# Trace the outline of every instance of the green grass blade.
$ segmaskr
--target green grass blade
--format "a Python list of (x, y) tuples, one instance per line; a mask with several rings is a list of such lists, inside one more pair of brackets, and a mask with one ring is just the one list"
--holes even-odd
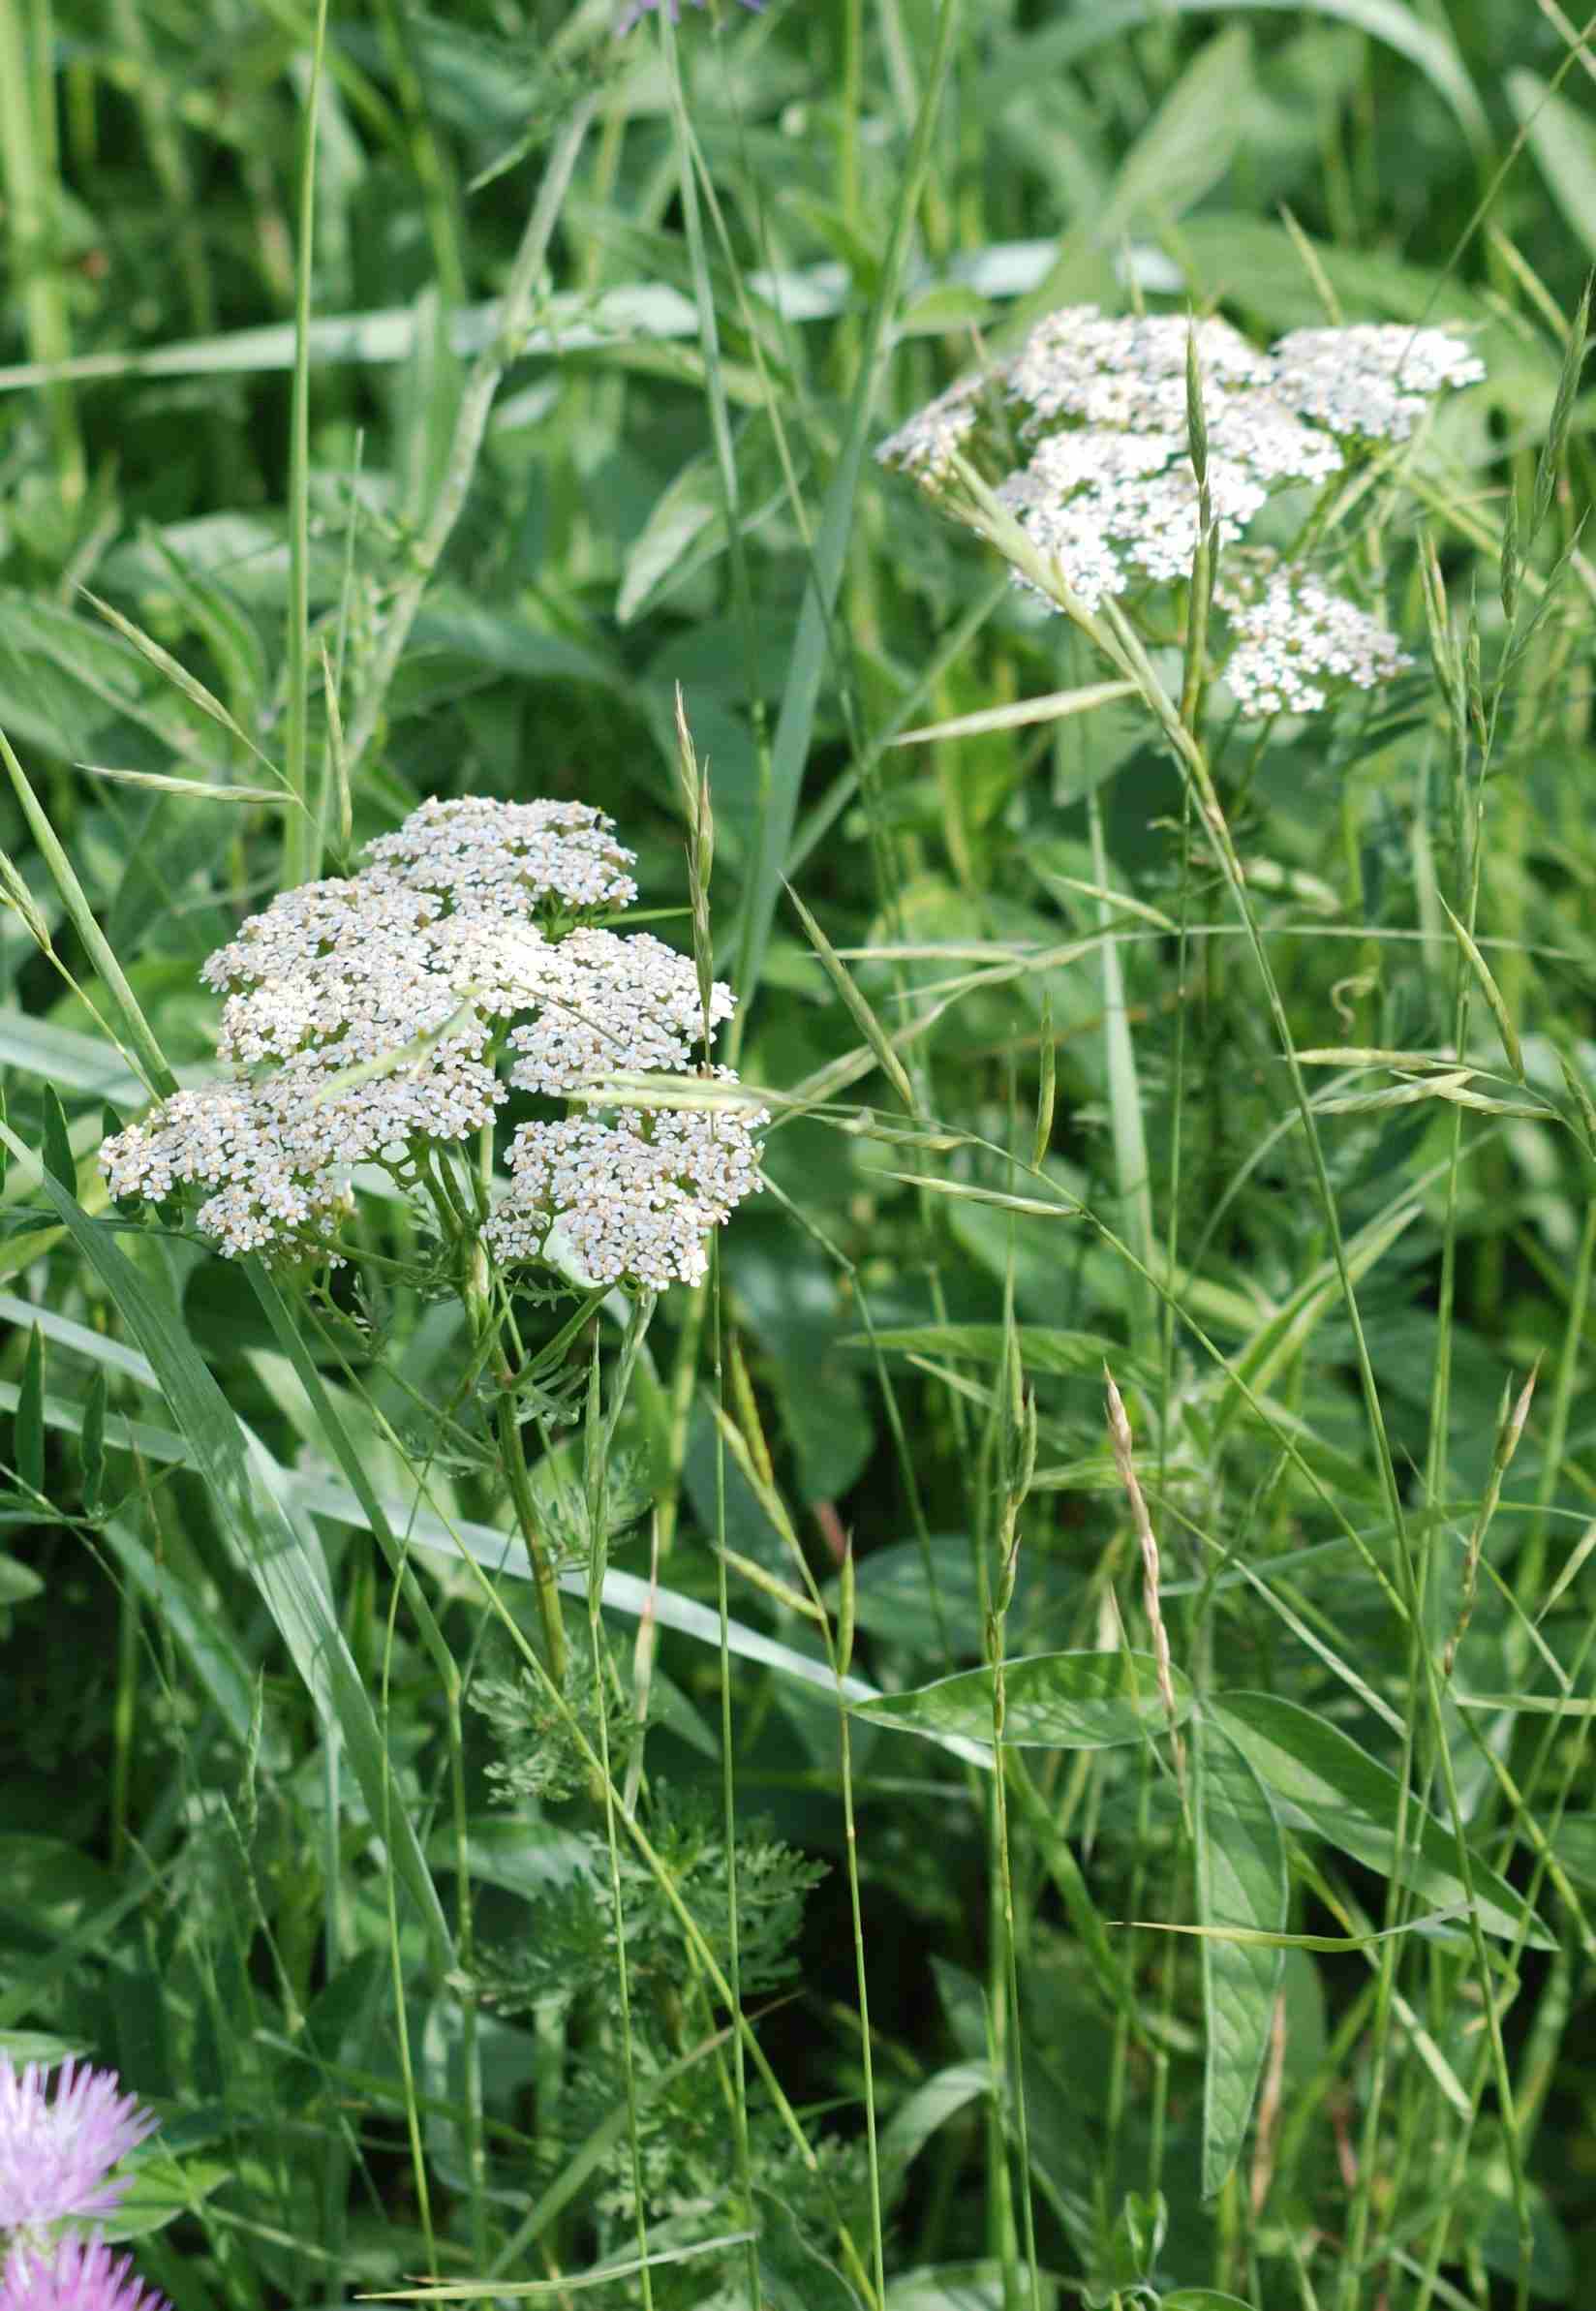
[(733, 1064), (750, 1004), (759, 983), (790, 847), (831, 638), (832, 616), (853, 530), (856, 497), (875, 395), (887, 350), (887, 331), (902, 287), (913, 226), (932, 162), (933, 138), (953, 56), (960, 0), (940, 0), (936, 39), (915, 131), (903, 174), (881, 274), (863, 331), (858, 373), (843, 431), (842, 447), (826, 498), (772, 747), (770, 788), (761, 814), (757, 850), (738, 913), (736, 980), (741, 1001), (731, 1039)]
[[(388, 1766), (383, 1736), (327, 1592), (322, 1551), (283, 1472), (230, 1407), (197, 1349), (103, 1223), (91, 1218), (69, 1192), (41, 1166), (41, 1186), (82, 1255), (99, 1277), (153, 1368), (241, 1564), (253, 1578), (316, 1705), (341, 1731), (374, 1826), (384, 1820)], [(400, 1812), (393, 1815), (391, 1860), (442, 1963), (451, 1960), (449, 1930), (411, 1822)], [(8, 1131), (5, 1136), (14, 1156), (32, 1162), (26, 1147)]]

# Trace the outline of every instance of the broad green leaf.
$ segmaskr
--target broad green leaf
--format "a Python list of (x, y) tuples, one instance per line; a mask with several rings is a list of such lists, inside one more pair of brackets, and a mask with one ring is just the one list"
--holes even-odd
[[(1447, 100), (1472, 142), (1483, 150), (1489, 142), (1489, 128), (1481, 101), (1450, 37), (1426, 25), (1404, 0), (1227, 0), (1233, 11), (1300, 16), (1306, 12), (1353, 25), (1410, 59)], [(1065, 20), (1006, 47), (980, 93), (982, 117), (997, 117), (1008, 97), (1040, 78), (1051, 79), (1076, 61), (1141, 24), (1181, 14), (1212, 14), (1216, 0), (1097, 0), (1095, 5), (1073, 12)]]
[[(1003, 1745), (1080, 1749), (1107, 1748), (1158, 1735), (1169, 1726), (1151, 1654), (1072, 1650), (1019, 1659), (1004, 1664), (1005, 1709)], [(987, 1666), (946, 1678), (916, 1690), (852, 1706), (857, 1713), (873, 1722), (922, 1735), (952, 1735), (991, 1745), (993, 1724), (993, 1670)], [(1172, 1667), (1177, 1725), (1190, 1712), (1190, 1688), (1182, 1671)]]
[(1568, 227), (1589, 251), (1596, 255), (1596, 130), (1586, 113), (1528, 70), (1508, 73), (1506, 90), (1534, 158)]
[[(496, 1579), (528, 1579), (526, 1556), (515, 1535), (465, 1519), (446, 1521), (429, 1505), (384, 1496), (376, 1512), (414, 1548), (476, 1564)], [(632, 1621), (648, 1619), (718, 1652), (721, 1626), (716, 1611), (674, 1589), (612, 1567), (603, 1575), (603, 1606)], [(836, 1701), (837, 1681), (827, 1665), (733, 1618), (725, 1626), (730, 1652)], [(373, 1530), (371, 1517), (351, 1487), (337, 1478), (286, 1472), (273, 1464), (276, 1478), (294, 1509), (361, 1530)], [(188, 1439), (154, 1424), (109, 1415), (106, 1423), (107, 1441), (115, 1450), (136, 1450), (154, 1463), (201, 1467), (200, 1456)], [(78, 1434), (84, 1424), (83, 1404), (46, 1396), (44, 1413), (46, 1427)], [(990, 1747), (962, 1741), (949, 1735), (942, 1744), (979, 1768), (991, 1768)], [(844, 1698), (864, 1702), (877, 1698), (875, 1687), (852, 1676), (843, 1682)], [(586, 1571), (562, 1575), (561, 1587), (585, 1603), (589, 1589)], [(108, 1364), (134, 1355), (120, 1343), (107, 1340), (99, 1342)], [(16, 1384), (0, 1382), (0, 1411), (15, 1408)], [(144, 1359), (135, 1358), (143, 1386), (156, 1384)], [(54, 1335), (46, 1311), (40, 1318), (47, 1338)]]
[[(1526, 2192), (1530, 2221), (1527, 2289), (1530, 2296), (1545, 2302), (1581, 2304), (1585, 2300), (1583, 2287), (1576, 2285), (1578, 2267), (1576, 2246), (1544, 2188), (1532, 2182)], [(1499, 2171), (1489, 2169), (1478, 2174), (1479, 2188), (1471, 2189), (1466, 2225), (1480, 2258), (1490, 2272), (1507, 2281), (1517, 2281), (1526, 2263), (1519, 2240), (1517, 2214), (1508, 2181)]]
[(112, 1516), (103, 1527), (104, 1541), (116, 1557), (131, 1588), (138, 1592), (184, 1653), (241, 1752), (250, 1738), (253, 1679), (250, 1666), (222, 1618), (200, 1607), (191, 1588), (150, 1553), (128, 1521)]
[(43, 1160), (47, 1171), (71, 1192), (76, 1192), (77, 1163), (63, 1108), (53, 1084), (46, 1084), (43, 1095)]
[(102, 2228), (108, 2242), (118, 2244), (142, 2237), (163, 2229), (182, 2214), (193, 2211), (236, 2172), (231, 2164), (214, 2160), (183, 2160), (157, 2152), (132, 2165), (127, 2188)]
[[(1249, 1339), (1234, 1359), (1234, 1376), (1227, 1383), (1213, 1421), (1215, 1437), (1222, 1436), (1253, 1397), (1269, 1389), (1284, 1366), (1302, 1352), (1321, 1322), (1343, 1304), (1340, 1275), (1328, 1258), (1309, 1274), (1283, 1304)], [(1423, 1207), (1404, 1192), (1396, 1205), (1356, 1234), (1345, 1247), (1346, 1269), (1354, 1285), (1361, 1281), (1419, 1217)]]
[(117, 1100), (129, 1107), (147, 1105), (149, 1093), (114, 1049), (101, 1039), (9, 1010), (0, 1015), (0, 1063), (69, 1092), (77, 1092)]
[(763, 2295), (772, 2311), (865, 2311), (860, 2296), (833, 2263), (806, 2236), (789, 2205), (777, 2193), (755, 2186), (758, 2222), (758, 2268)]
[(878, 2156), (883, 2206), (889, 2210), (904, 2186), (910, 2165), (934, 2135), (951, 2118), (976, 2099), (990, 2095), (994, 2084), (991, 2066), (983, 2062), (963, 2062), (949, 2066), (924, 2081), (898, 2108), (878, 2138)]
[[(974, 2263), (953, 2263), (917, 2268), (888, 2281), (884, 2311), (1006, 2311), (1012, 2298), (1003, 2265), (994, 2260)], [(1060, 2299), (1059, 2282), (1050, 2274), (1042, 2273), (1038, 2284), (1043, 2311), (1055, 2311)], [(1070, 2289), (1068, 2300), (1077, 2300), (1077, 2290)]]
[(1161, 2298), (1160, 2311), (1255, 2311), (1255, 2307), (1227, 2293), (1205, 2287), (1181, 2290)]
[[(1437, 1907), (1448, 1907), (1465, 1898), (1456, 1841), (1449, 1828), (1413, 1799), (1407, 1804), (1405, 1851), (1396, 1857), (1395, 1835), (1399, 1791), (1396, 1776), (1337, 1727), (1295, 1703), (1266, 1693), (1228, 1693), (1212, 1706), (1215, 1715), (1268, 1787), (1317, 1834), (1369, 1867), (1387, 1874), (1398, 1868), (1401, 1882)], [(1511, 1939), (1524, 1927), (1534, 1948), (1556, 1945), (1512, 1886), (1480, 1858), (1470, 1855), (1476, 1910), (1484, 1929)]]
[(1250, 37), (1245, 25), (1232, 24), (1210, 40), (1194, 57), (1124, 159), (1106, 203), (1091, 223), (1097, 242), (1112, 246), (1138, 230), (1165, 230), (1224, 176), (1244, 129), (1252, 84)]
[[(230, 1407), (191, 1340), (120, 1248), (110, 1228), (91, 1218), (60, 1183), (45, 1172), (40, 1185), (88, 1264), (94, 1269), (153, 1368), (241, 1564), (253, 1578), (323, 1720), (342, 1733), (375, 1830), (387, 1829), (391, 1859), (442, 1959), (452, 1957), (452, 1939), (405, 1808), (389, 1802), (387, 1757), (372, 1705), (335, 1616), (320, 1544), (281, 1470)], [(13, 1156), (27, 1156), (20, 1143), (10, 1138)]]
[(42, 1592), (45, 1585), (39, 1575), (15, 1558), (0, 1554), (0, 1609), (27, 1602)]
[[(1195, 1722), (1193, 1745), (1197, 1904), (1200, 1923), (1210, 1928), (1232, 1926), (1266, 1932), (1284, 1931), (1289, 1904), (1284, 1838), (1268, 1794), (1246, 1757), (1206, 1714)], [(1202, 2171), (1204, 2198), (1218, 2192), (1236, 2164), (1246, 2135), (1269, 2044), (1283, 1960), (1279, 1948), (1207, 1937), (1200, 1946), (1206, 2027)]]
[(1596, 1812), (1565, 1813), (1552, 1842), (1554, 1852), (1570, 1875), (1590, 1886), (1596, 1886)]
[(721, 486), (713, 451), (706, 450), (691, 458), (660, 496), (646, 523), (627, 553), (616, 601), (616, 619), (626, 627), (662, 588), (679, 581), (724, 541), (726, 528)]

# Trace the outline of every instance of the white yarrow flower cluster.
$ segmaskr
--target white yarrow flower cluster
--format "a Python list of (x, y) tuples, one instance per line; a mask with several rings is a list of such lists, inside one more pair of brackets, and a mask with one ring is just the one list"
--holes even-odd
[(698, 1282), (707, 1272), (706, 1237), (757, 1184), (757, 1131), (770, 1121), (766, 1110), (713, 1109), (688, 1112), (621, 1110), (613, 1124), (591, 1116), (522, 1125), (507, 1153), (514, 1185), (489, 1221), (488, 1238), (497, 1256), (507, 1264), (540, 1258), (557, 1221), (582, 1267), (597, 1283), (628, 1278), (660, 1290), (673, 1281)]
[(978, 423), (980, 398), (988, 381), (979, 374), (956, 383), (911, 417), (877, 448), (878, 460), (931, 483), (948, 476), (954, 454), (965, 447)]
[(1138, 584), (1167, 584), (1188, 575), (1198, 540), (1200, 497), (1188, 447), (1187, 340), (1193, 336), (1202, 382), (1210, 502), (1221, 544), (1235, 544), (1275, 490), (1327, 482), (1357, 448), (1378, 439), (1405, 439), (1433, 392), (1484, 375), (1465, 346), (1439, 330), (1375, 327), (1294, 331), (1265, 354), (1226, 322), (1167, 316), (1111, 318), (1084, 305), (1064, 309), (1040, 321), (1015, 354), (951, 388), (881, 445), (877, 457), (937, 493), (947, 484), (953, 449), (977, 459), (984, 400), (1013, 410), (1012, 436), (1028, 448), (1024, 462), (998, 481), (997, 491), (1088, 610)]
[(1274, 347), (1277, 395), (1288, 407), (1340, 438), (1368, 441), (1408, 439), (1437, 391), (1480, 382), (1485, 366), (1462, 343), (1437, 328), (1415, 328), (1397, 324), (1361, 324), (1348, 327), (1305, 328), (1289, 333)]
[(1223, 668), (1223, 679), (1241, 710), (1249, 719), (1281, 713), (1304, 714), (1322, 709), (1337, 684), (1367, 690), (1389, 681), (1413, 662), (1387, 628), (1350, 600), (1334, 593), (1305, 571), (1279, 570), (1221, 585), (1216, 598), (1239, 640)]
[[(645, 933), (623, 938), (586, 919), (637, 895), (608, 818), (582, 804), (505, 804), (476, 798), (424, 804), (401, 828), (367, 847), (368, 865), (353, 878), (324, 879), (282, 894), (202, 967), (206, 982), (227, 994), (218, 1053), (245, 1072), (238, 1080), (175, 1094), (142, 1123), (106, 1140), (100, 1157), (113, 1195), (163, 1201), (186, 1186), (213, 1189), (197, 1219), (228, 1254), (318, 1245), (349, 1208), (353, 1167), (376, 1160), (408, 1184), (427, 1148), (460, 1142), (488, 1125), (512, 1090), (564, 1098), (617, 1071), (688, 1071), (734, 1004), (728, 988), (714, 984), (706, 1021), (694, 964)], [(695, 1198), (677, 1224), (716, 1225), (731, 1209), (678, 1167)], [(607, 1260), (597, 1273), (662, 1281), (660, 1262), (636, 1269)], [(495, 1237), (508, 1259), (534, 1239), (508, 1223)], [(744, 1186), (753, 1184), (752, 1141), (743, 1129)], [(686, 1274), (691, 1262), (680, 1248), (670, 1273)], [(589, 1209), (585, 1232), (600, 1241)]]

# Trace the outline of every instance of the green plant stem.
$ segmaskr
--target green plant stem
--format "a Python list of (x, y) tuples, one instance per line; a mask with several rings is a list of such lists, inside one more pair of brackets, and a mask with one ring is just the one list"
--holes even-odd
[[(438, 2264), (426, 2157), (422, 2141), (420, 2111), (410, 2041), (408, 1997), (397, 1903), (397, 1872), (384, 1870), (387, 1939), (393, 1996), (395, 2036), (403, 2089), (411, 2165), (428, 2274), (436, 2274)], [(389, 1712), (389, 1682), (395, 1638), (400, 1585), (396, 1581), (390, 1593), (384, 1650), (382, 1696), (384, 1721)], [(384, 1743), (383, 1830), (384, 1846), (391, 1850), (392, 1775), (387, 1743)], [(330, 1824), (336, 1838), (336, 1816)]]
[[(69, 317), (54, 247), (56, 188), (52, 179), (53, 129), (53, 68), (47, 48), (48, 15), (38, 10), (31, 32), (22, 15), (22, 0), (0, 0), (0, 185), (4, 186), (13, 293), (19, 303), (30, 358), (41, 365), (64, 362), (72, 356)], [(59, 377), (48, 382), (44, 392), (56, 457), (56, 478), (64, 506), (77, 508), (86, 488), (86, 466), (72, 385)]]
[[(996, 1814), (996, 1843), (999, 1873), (1000, 1918), (1009, 2024), (1012, 2035), (1012, 2077), (1020, 2180), (1020, 2203), (1031, 2311), (1043, 2311), (1031, 2176), (1029, 2130), (1024, 2069), (1024, 2039), (1022, 2031), (1013, 1887), (1002, 1739), (1006, 1702), (1001, 1619), (995, 1616), (995, 1644), (991, 1658), (993, 1677), (994, 1761), (993, 1781)], [(999, 2092), (1007, 2081), (1000, 2079)]]
[(633, 1360), (653, 1308), (653, 1297), (632, 1307), (621, 1371), (617, 1373), (610, 1422), (601, 1419), (598, 1343), (596, 1333), (591, 1347), (587, 1410), (588, 1625), (609, 1871), (624, 2080), (642, 2311), (653, 2311), (653, 2283), (650, 2264), (626, 1928), (617, 1819), (617, 1798), (610, 1762), (609, 1716), (601, 1629), (601, 1595), (607, 1550), (607, 1471), (610, 1446)]
[[(851, 1717), (842, 1691), (843, 1667), (833, 1654), (839, 1680), (840, 1767), (844, 1821), (844, 1846), (849, 1894), (865, 2102), (868, 2171), (872, 2231), (872, 2252), (877, 2311), (887, 2302), (884, 2262), (884, 2224), (875, 2107), (874, 2061), (866, 1966), (851, 1751)], [(724, 1580), (724, 1555), (721, 1558), (722, 1584)]]
[(502, 1467), (506, 1475), (533, 1578), (547, 1668), (557, 1687), (564, 1692), (568, 1654), (557, 1578), (540, 1527), (523, 1446), (519, 1414), (511, 1392), (501, 1392), (495, 1414)]
[[(1242, 919), (1292, 1084), (1350, 1328), (1366, 1411), (1392, 1525), (1396, 1586), (1407, 1607), (1415, 1666), (1440, 1766), (1467, 1907), (1468, 1926), (1489, 2035), (1509, 2166), (1521, 2237), (1526, 2234), (1528, 2196), (1490, 1963), (1474, 1895), (1472, 1865), (1434, 1660), (1424, 1635), (1418, 1574), (1408, 1540), (1405, 1515), (1384, 1415), (1317, 1124), (1281, 996), (1243, 871), (1201, 745), (1183, 726), (1133, 631), (1112, 600), (1106, 606), (1104, 623), (1118, 644), (1123, 668), (1134, 672), (1184, 773), (1193, 785), (1198, 811)], [(1355, 2202), (1341, 2294), (1344, 2311), (1353, 2311), (1370, 2205), (1370, 2159), (1365, 2156), (1362, 2186)], [(1396, 1850), (1400, 1853), (1410, 1794), (1406, 1776), (1399, 1784)], [(1394, 1976), (1399, 1940), (1393, 1936), (1382, 1964)]]
[(309, 598), (309, 459), (310, 331), (314, 262), (317, 133), (328, 0), (318, 0), (310, 75), (301, 138), (297, 250), (295, 276), (295, 351), (291, 415), (289, 503), (290, 575), (286, 643), (287, 710), (285, 739), (284, 881), (290, 887), (313, 878), (319, 871), (322, 831), (320, 816), (311, 808), (308, 768)]
[[(736, 1782), (731, 1691), (724, 1436), (721, 1419), (717, 1421), (715, 1440), (717, 1606), (719, 1632), (718, 1686), (720, 1716), (722, 1833), (726, 1858), (727, 1972), (735, 2011), (741, 2016), (741, 1928), (737, 1901)], [(742, 2036), (738, 2032), (732, 2048), (733, 2130), (737, 2174), (748, 2225), (754, 2230), (753, 2175), (748, 2118), (746, 2061)], [(720, 1253), (718, 1239), (711, 1247), (711, 1267), (699, 1307), (700, 1321), (704, 1306), (711, 1310), (712, 1384), (717, 1410), (723, 1416), (725, 1393)], [(751, 2311), (759, 2311), (764, 2296), (756, 2241), (751, 2239), (744, 2260)], [(693, 1335), (694, 1360), (698, 1334)]]

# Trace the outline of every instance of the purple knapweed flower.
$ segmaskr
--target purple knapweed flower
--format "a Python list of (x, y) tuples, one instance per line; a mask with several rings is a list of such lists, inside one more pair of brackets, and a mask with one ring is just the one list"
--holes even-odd
[(48, 2251), (31, 2253), (19, 2248), (14, 2251), (0, 2279), (0, 2311), (172, 2311), (167, 2298), (142, 2285), (133, 2267), (131, 2255), (113, 2262), (109, 2250), (98, 2235), (85, 2242), (69, 2235)]
[[(652, 13), (660, 4), (660, 0), (629, 0), (617, 23), (617, 34), (627, 33), (645, 14)], [(680, 23), (681, 0), (668, 0), (670, 19), (673, 24)], [(764, 0), (741, 0), (739, 4), (754, 13), (759, 13), (764, 5)], [(694, 6), (703, 7), (705, 0), (691, 0)]]
[(116, 2074), (79, 2067), (70, 2057), (60, 2068), (53, 2100), (46, 2100), (47, 2072), (30, 2061), (18, 2075), (7, 2055), (0, 2054), (0, 2230), (35, 2234), (65, 2218), (85, 2219), (111, 2213), (127, 2187), (127, 2179), (109, 2179), (109, 2171), (156, 2127), (156, 2116), (140, 2109), (133, 2096), (119, 2094)]

